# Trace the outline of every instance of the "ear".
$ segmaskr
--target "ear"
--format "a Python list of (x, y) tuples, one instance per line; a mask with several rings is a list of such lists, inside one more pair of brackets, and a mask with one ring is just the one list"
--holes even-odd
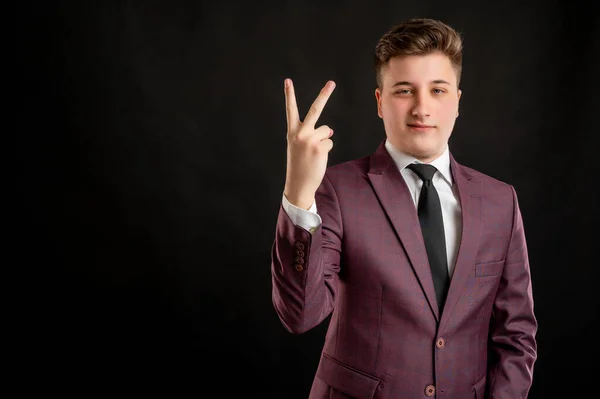
[(456, 117), (460, 116), (459, 115), (459, 111), (458, 110), (460, 102), (461, 94), (462, 94), (462, 90), (459, 89), (457, 93), (458, 94), (457, 109), (457, 113)]
[(378, 115), (382, 120), (383, 118), (383, 116), (381, 104), (382, 95), (380, 90), (381, 89), (377, 88), (375, 90), (375, 95), (377, 103), (377, 109)]

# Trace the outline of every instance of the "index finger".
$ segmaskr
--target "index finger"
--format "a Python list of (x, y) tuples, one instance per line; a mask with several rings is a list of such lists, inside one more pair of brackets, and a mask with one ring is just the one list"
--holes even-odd
[(293, 83), (289, 78), (284, 81), (285, 88), (286, 112), (287, 122), (289, 131), (295, 130), (300, 121), (299, 120), (299, 115)]
[(319, 94), (311, 106), (303, 123), (308, 123), (314, 126), (321, 114), (324, 107), (336, 86), (335, 82), (331, 81), (328, 81)]

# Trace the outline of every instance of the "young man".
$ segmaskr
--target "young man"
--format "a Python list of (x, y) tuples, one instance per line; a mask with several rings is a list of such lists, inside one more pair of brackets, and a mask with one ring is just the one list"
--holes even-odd
[(533, 368), (537, 355), (536, 335), (537, 323), (533, 309), (532, 286), (522, 219), (513, 187), (457, 163), (449, 151), (448, 142), (459, 110), (462, 51), (461, 37), (445, 23), (429, 19), (417, 19), (404, 22), (387, 32), (376, 45), (377, 108), (387, 136), (372, 155), (327, 168), (328, 153), (333, 145), (329, 126), (314, 127), (335, 85), (331, 80), (325, 85), (303, 121), (299, 118), (292, 81), (285, 79), (288, 132), (286, 183), (278, 217), (272, 255), (273, 304), (283, 325), (292, 333), (302, 333), (318, 325), (333, 311), (322, 354), (310, 394), (313, 399), (354, 398), (358, 399), (473, 398), (513, 399), (526, 398), (532, 382)]

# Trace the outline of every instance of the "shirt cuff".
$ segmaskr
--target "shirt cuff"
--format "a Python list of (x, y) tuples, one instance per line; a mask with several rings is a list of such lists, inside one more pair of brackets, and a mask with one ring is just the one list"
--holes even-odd
[(314, 200), (311, 207), (307, 210), (297, 207), (290, 203), (284, 195), (282, 197), (282, 204), (285, 211), (294, 224), (303, 228), (311, 233), (314, 233), (322, 223), (322, 219), (317, 212), (316, 202)]

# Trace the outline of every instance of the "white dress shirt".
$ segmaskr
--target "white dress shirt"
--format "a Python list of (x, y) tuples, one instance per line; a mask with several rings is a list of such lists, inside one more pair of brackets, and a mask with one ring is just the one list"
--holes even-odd
[[(436, 159), (429, 163), (439, 171), (433, 175), (432, 183), (436, 189), (440, 198), (444, 228), (449, 275), (452, 278), (459, 243), (462, 232), (462, 212), (456, 188), (453, 183), (450, 167), (449, 149), (447, 145), (445, 151)], [(399, 151), (386, 139), (385, 147), (400, 171), (408, 187), (415, 206), (417, 207), (423, 181), (411, 170), (405, 167), (412, 163), (423, 163), (415, 158)], [(313, 234), (321, 224), (323, 219), (318, 215), (315, 201), (309, 210), (305, 210), (292, 205), (283, 194), (282, 204), (285, 211), (295, 225), (302, 227)]]

